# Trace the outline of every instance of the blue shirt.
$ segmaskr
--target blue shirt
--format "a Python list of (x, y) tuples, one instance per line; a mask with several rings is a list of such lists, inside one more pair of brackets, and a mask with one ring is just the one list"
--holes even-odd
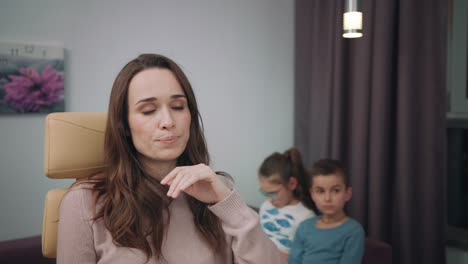
[(364, 253), (364, 242), (365, 234), (363, 229), (359, 222), (351, 218), (347, 220), (342, 224), (336, 227), (323, 229), (316, 226), (316, 222), (322, 217), (320, 216), (305, 220), (301, 223), (297, 230), (288, 259), (288, 264), (307, 264), (311, 263), (330, 264), (360, 264)]

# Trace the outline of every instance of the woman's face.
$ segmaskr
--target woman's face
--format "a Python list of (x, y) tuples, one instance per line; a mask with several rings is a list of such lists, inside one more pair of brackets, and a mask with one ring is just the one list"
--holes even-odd
[(187, 99), (182, 88), (174, 75), (170, 70), (158, 68), (151, 68), (138, 73), (134, 77), (129, 84), (128, 99), (128, 119), (132, 140), (136, 149), (140, 154), (139, 158), (145, 163), (166, 162), (170, 161), (175, 162), (185, 149), (190, 135), (191, 116), (188, 107)]

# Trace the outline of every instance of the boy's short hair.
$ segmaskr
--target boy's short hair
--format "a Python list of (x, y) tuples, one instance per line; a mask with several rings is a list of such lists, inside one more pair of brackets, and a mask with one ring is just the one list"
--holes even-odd
[(348, 176), (346, 170), (344, 166), (340, 161), (332, 159), (321, 159), (314, 163), (310, 171), (309, 176), (310, 174), (310, 179), (308, 184), (310, 189), (312, 183), (312, 179), (317, 176), (321, 175), (325, 176), (334, 174), (342, 177), (345, 185), (347, 187), (349, 186), (348, 181)]

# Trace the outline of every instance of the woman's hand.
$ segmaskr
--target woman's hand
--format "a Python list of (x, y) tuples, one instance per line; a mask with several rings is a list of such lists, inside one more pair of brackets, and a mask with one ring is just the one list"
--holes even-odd
[(173, 170), (161, 180), (161, 184), (166, 184), (170, 186), (167, 195), (173, 198), (177, 198), (182, 191), (198, 200), (207, 203), (215, 203), (219, 202), (228, 196), (231, 191), (226, 184), (222, 182), (212, 169), (208, 166), (204, 164), (197, 164), (199, 165), (177, 167)]

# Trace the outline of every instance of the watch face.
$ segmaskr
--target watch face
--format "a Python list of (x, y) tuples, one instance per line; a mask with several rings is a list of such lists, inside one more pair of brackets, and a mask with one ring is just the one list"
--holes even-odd
[(0, 42), (0, 114), (5, 113), (39, 113), (64, 112), (64, 51), (63, 47), (46, 46), (33, 44)]

